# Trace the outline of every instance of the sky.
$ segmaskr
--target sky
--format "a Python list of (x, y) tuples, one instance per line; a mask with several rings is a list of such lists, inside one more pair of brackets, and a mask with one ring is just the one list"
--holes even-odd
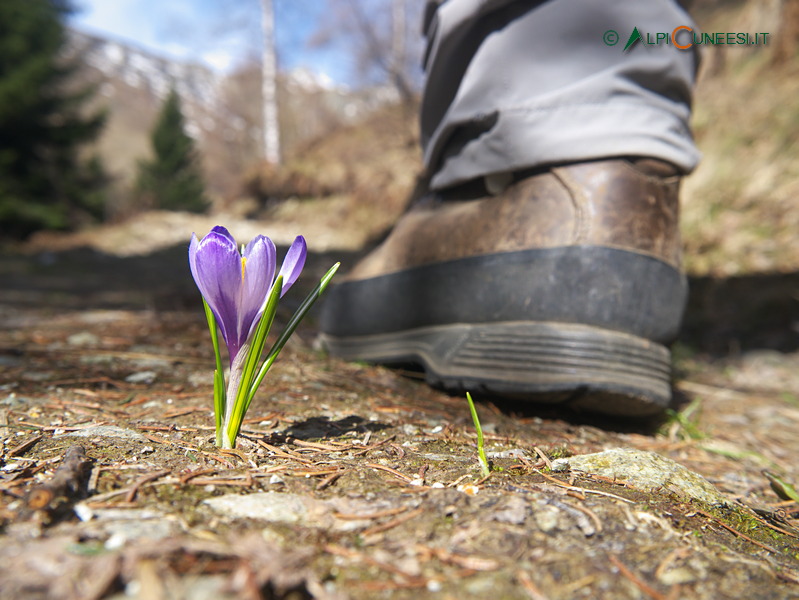
[[(202, 62), (218, 71), (229, 72), (248, 58), (259, 55), (261, 44), (260, 0), (73, 0), (77, 10), (69, 24), (83, 31), (134, 43), (140, 47), (169, 57)], [(320, 0), (275, 0), (275, 34), (280, 69), (288, 70), (302, 66), (339, 83), (350, 83), (352, 69), (347, 56), (342, 51), (329, 48), (311, 48), (307, 42), (324, 18), (325, 1)]]

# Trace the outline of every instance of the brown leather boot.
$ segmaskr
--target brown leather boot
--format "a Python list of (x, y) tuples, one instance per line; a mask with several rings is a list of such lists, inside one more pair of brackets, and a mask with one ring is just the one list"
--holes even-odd
[[(650, 159), (620, 159), (581, 163), (522, 174), (499, 196), (457, 201), (445, 196), (427, 196), (403, 217), (387, 239), (330, 290), (322, 315), (323, 342), (334, 356), (382, 363), (422, 365), (429, 383), (453, 391), (468, 391), (547, 402), (560, 402), (599, 412), (632, 416), (653, 414), (668, 406), (671, 397), (669, 349), (665, 346), (677, 336), (687, 296), (687, 282), (680, 270), (680, 243), (678, 229), (678, 171), (668, 164)], [(451, 192), (465, 197), (467, 188)]]

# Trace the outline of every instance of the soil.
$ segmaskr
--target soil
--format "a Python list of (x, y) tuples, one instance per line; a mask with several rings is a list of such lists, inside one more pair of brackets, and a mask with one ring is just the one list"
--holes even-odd
[[(490, 398), (476, 399), (493, 470), (483, 478), (477, 460), (476, 435), (466, 401), (427, 387), (417, 374), (334, 360), (314, 348), (314, 318), (307, 320), (283, 352), (250, 409), (236, 451), (222, 451), (213, 446), (212, 349), (199, 297), (188, 272), (185, 243), (142, 256), (118, 257), (87, 249), (29, 253), (6, 251), (0, 260), (0, 465), (0, 598), (259, 598), (276, 599), (653, 598), (799, 598), (799, 503), (777, 495), (764, 471), (787, 483), (799, 484), (799, 348), (796, 274), (695, 280), (683, 338), (675, 348), (675, 409), (653, 421), (622, 421)], [(549, 470), (553, 459), (613, 448), (655, 451), (704, 476), (729, 499), (729, 506), (710, 506), (684, 499), (669, 488), (646, 492), (616, 478)], [(301, 280), (309, 289), (336, 259), (351, 265), (355, 253), (314, 253)], [(288, 295), (278, 318), (285, 321), (303, 293)]]

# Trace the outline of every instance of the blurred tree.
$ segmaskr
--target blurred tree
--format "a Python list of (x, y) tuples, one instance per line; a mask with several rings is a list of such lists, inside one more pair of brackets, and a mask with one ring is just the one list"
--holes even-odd
[(267, 162), (275, 165), (281, 163), (281, 148), (278, 121), (279, 119), (277, 93), (277, 61), (274, 32), (275, 24), (274, 8), (272, 0), (261, 0), (263, 39), (262, 62), (262, 92), (263, 126), (263, 155)]
[(68, 0), (1, 0), (0, 5), (0, 224), (0, 233), (12, 237), (21, 238), (40, 228), (59, 229), (73, 227), (102, 214), (107, 181), (99, 159), (81, 156), (80, 146), (94, 139), (103, 127), (104, 114), (99, 112), (86, 116), (85, 104), (94, 96), (94, 88), (85, 86), (78, 88), (73, 77), (79, 64), (64, 59), (60, 54), (67, 39), (63, 21), (72, 10)]
[(173, 88), (164, 103), (152, 133), (151, 140), (154, 157), (150, 160), (140, 162), (137, 189), (147, 205), (162, 209), (195, 212), (203, 212), (208, 206), (194, 140), (186, 133), (179, 95)]
[(421, 60), (422, 38), (417, 28), (409, 28), (408, 23), (421, 23), (422, 0), (327, 0), (329, 16), (318, 28), (311, 42), (315, 46), (339, 46), (347, 49), (352, 57), (361, 78), (368, 84), (390, 84), (395, 89), (400, 100), (407, 105), (412, 105), (421, 83)]

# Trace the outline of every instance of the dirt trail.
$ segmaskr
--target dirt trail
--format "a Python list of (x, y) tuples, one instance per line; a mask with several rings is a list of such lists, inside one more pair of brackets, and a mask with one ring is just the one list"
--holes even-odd
[[(799, 356), (796, 335), (796, 276), (695, 282), (684, 342), (677, 348), (676, 394), (681, 412), (656, 422), (622, 423), (482, 397), (478, 406), (494, 471), (482, 480), (476, 458), (475, 436), (465, 400), (434, 391), (412, 377), (381, 368), (337, 362), (313, 350), (313, 321), (290, 343), (251, 407), (238, 450), (223, 453), (212, 445), (211, 386), (212, 351), (200, 305), (186, 266), (185, 245), (141, 257), (117, 258), (86, 249), (35, 255), (8, 254), (0, 259), (0, 453), (0, 598), (531, 598), (799, 598), (799, 503), (780, 499), (763, 472), (799, 484)], [(691, 500), (670, 483), (650, 492), (611, 476), (549, 470), (553, 459), (625, 447), (656, 452), (703, 476), (731, 502), (724, 508)], [(303, 279), (308, 287), (334, 260), (352, 256), (314, 255)], [(86, 462), (63, 458), (78, 445), (85, 450)]]

